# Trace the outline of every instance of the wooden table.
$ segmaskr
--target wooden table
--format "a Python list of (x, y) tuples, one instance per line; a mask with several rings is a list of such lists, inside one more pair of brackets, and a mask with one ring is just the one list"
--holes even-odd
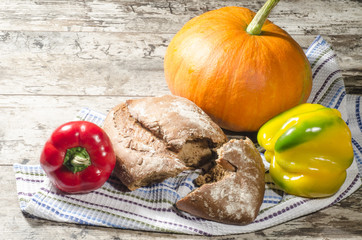
[[(169, 93), (163, 74), (163, 58), (168, 44), (176, 32), (191, 18), (210, 10), (230, 5), (245, 6), (255, 11), (261, 7), (264, 1), (172, 0), (168, 1), (104, 0), (95, 1), (47, 0), (2, 0), (0, 5), (0, 178), (2, 185), (0, 191), (0, 238), (9, 239), (197, 239), (202, 237), (143, 232), (65, 224), (26, 217), (21, 213), (17, 199), (14, 174), (12, 167), (13, 163), (38, 164), (40, 152), (45, 141), (53, 130), (59, 125), (72, 119), (83, 106), (105, 113), (116, 104), (128, 98), (160, 95)], [(300, 0), (286, 1), (282, 0), (271, 14), (270, 19), (287, 31), (306, 49), (317, 35), (322, 35), (333, 47), (338, 56), (346, 86), (347, 93), (362, 94), (362, 2), (353, 0), (322, 0), (308, 1)], [(353, 195), (332, 207), (269, 229), (249, 234), (221, 237), (215, 239), (263, 239), (299, 239), (316, 238), (321, 239), (360, 238), (362, 234), (362, 190), (358, 189)]]

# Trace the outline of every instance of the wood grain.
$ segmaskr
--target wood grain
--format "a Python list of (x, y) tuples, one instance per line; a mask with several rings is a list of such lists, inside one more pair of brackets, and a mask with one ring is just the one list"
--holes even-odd
[[(262, 6), (264, 0), (252, 1), (220, 1), (210, 0), (204, 1), (188, 0), (166, 1), (152, 1), (148, 0), (136, 1), (125, 0), (95, 1), (74, 1), (68, 0), (28, 1), (15, 0), (11, 1), (3, 1), (0, 12), (0, 29), (21, 31), (25, 30), (38, 31), (63, 31), (86, 32), (92, 31), (101, 32), (112, 32), (175, 33), (190, 19), (205, 12), (226, 6), (241, 6), (256, 11)], [(361, 1), (335, 0), (330, 0), (326, 2), (322, 0), (313, 1), (313, 4), (308, 4), (304, 1), (297, 1), (281, 1), (270, 16), (272, 21), (292, 34), (298, 33), (311, 34), (331, 34), (331, 29), (334, 34), (360, 34)], [(328, 5), (328, 11), (324, 10)], [(348, 27), (344, 26), (348, 23)]]
[[(52, 94), (57, 95), (141, 95), (146, 92), (150, 95), (161, 95), (168, 92), (163, 72), (163, 60), (167, 47), (173, 36), (172, 34), (146, 34), (64, 32), (31, 32), (1, 31), (0, 35), (1, 67), (0, 84), (4, 87), (0, 88), (0, 94), (48, 95)], [(347, 92), (359, 93), (358, 85), (361, 85), (362, 65), (362, 37), (356, 41), (353, 37), (342, 37), (334, 35), (325, 36), (326, 41), (330, 42), (338, 57), (339, 63), (345, 77), (346, 88)], [(294, 35), (295, 40), (305, 49), (310, 45), (316, 36)]]
[[(203, 237), (134, 231), (53, 222), (22, 215), (17, 200), (14, 172), (11, 165), (15, 163), (30, 164), (38, 164), (39, 156), (45, 141), (56, 127), (65, 122), (73, 119), (83, 106), (105, 113), (115, 105), (126, 99), (144, 96), (155, 96), (169, 93), (163, 74), (163, 60), (166, 49), (173, 36), (190, 19), (208, 11), (226, 6), (241, 6), (257, 11), (265, 0), (244, 1), (230, 0), (223, 1), (211, 0), (200, 1), (196, 0), (87, 0), (83, 1), (61, 0), (0, 0), (0, 180), (2, 184), (0, 191), (0, 232), (8, 239), (203, 239)], [(269, 19), (290, 33), (305, 50), (317, 35), (321, 35), (331, 44), (337, 55), (348, 93), (362, 95), (362, 1), (350, 0), (318, 0), (312, 1), (290, 0), (280, 2), (272, 12)], [(361, 222), (362, 190), (360, 189), (348, 198), (333, 206), (301, 218), (255, 233), (217, 237), (212, 239), (359, 239), (362, 234)]]

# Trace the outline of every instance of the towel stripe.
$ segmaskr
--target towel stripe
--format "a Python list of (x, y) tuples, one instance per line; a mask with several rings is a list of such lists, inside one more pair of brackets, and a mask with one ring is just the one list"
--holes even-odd
[(360, 104), (361, 96), (358, 96), (357, 98), (356, 96), (355, 107), (356, 105), (355, 110), (356, 114), (355, 114), (357, 121), (358, 126), (361, 132), (362, 132), (362, 123), (360, 109)]
[(320, 94), (326, 86), (330, 79), (335, 75), (341, 71), (339, 70), (335, 70), (337, 71), (332, 72), (326, 79), (316, 94), (313, 99), (312, 102), (315, 102), (317, 98), (318, 98)]
[(332, 51), (332, 49), (333, 48), (329, 47), (321, 53), (313, 62), (312, 64), (311, 62), (311, 69), (315, 68), (314, 67), (320, 59), (328, 53)]
[[(107, 211), (100, 209), (107, 209), (141, 218), (149, 221), (161, 223), (175, 226), (183, 228), (187, 228), (195, 232), (203, 232), (202, 230), (194, 228), (180, 224), (176, 224), (172, 222), (158, 220), (128, 211), (110, 206), (102, 204), (98, 204), (85, 201), (75, 198), (71, 197), (67, 195), (62, 197), (82, 204), (78, 204), (71, 202), (67, 201), (47, 195), (43, 194), (44, 193), (38, 192), (45, 197), (50, 198), (56, 202), (60, 202), (65, 204), (78, 207), (82, 213), (81, 209), (85, 209), (87, 210), (104, 213), (104, 214), (109, 215), (145, 225), (145, 226), (153, 228), (154, 230), (170, 232), (176, 232), (174, 231), (170, 231), (166, 229), (160, 228), (156, 226), (149, 223), (134, 219), (135, 218), (127, 217)], [(41, 190), (50, 194), (56, 195), (56, 193), (46, 189), (42, 188)], [(113, 224), (109, 222), (102, 222), (108, 226), (113, 226)], [(88, 207), (84, 205), (89, 205), (94, 207)], [(61, 211), (62, 208), (58, 206)], [(93, 222), (87, 222), (91, 224)]]
[(333, 59), (337, 56), (334, 54), (333, 55), (329, 57), (325, 60), (323, 61), (321, 65), (319, 65), (315, 71), (313, 73), (312, 78), (315, 79), (315, 78), (324, 65), (330, 61), (331, 60), (335, 60)]
[(323, 45), (324, 41), (321, 36), (317, 36), (316, 39), (315, 39), (307, 50), (306, 53), (307, 57), (310, 58), (314, 57), (313, 54), (314, 52), (318, 50), (321, 45)]
[[(115, 194), (125, 196), (149, 203), (167, 203), (171, 205), (173, 205), (175, 201), (172, 201), (166, 198), (159, 199), (155, 200), (151, 199), (147, 199), (143, 197), (137, 196), (136, 194), (132, 194), (132, 192), (128, 193), (129, 192), (122, 192), (102, 186), (101, 189), (106, 191), (112, 194)], [(161, 189), (163, 188), (159, 189), (153, 189), (149, 191), (147, 191), (148, 193), (161, 192), (167, 192), (172, 194), (176, 196), (175, 200), (180, 198), (179, 194), (167, 189)], [(35, 182), (42, 183), (45, 181), (43, 180), (28, 179), (21, 177), (16, 177), (17, 182), (18, 181), (29, 182)], [(112, 196), (110, 195), (104, 194), (104, 196)], [(25, 194), (23, 193), (17, 192), (19, 193), (17, 194)]]
[(262, 222), (268, 220), (269, 220), (278, 216), (294, 209), (298, 207), (303, 205), (304, 204), (310, 200), (303, 199), (305, 200), (302, 200), (287, 206), (287, 207), (284, 208), (266, 216), (260, 219), (254, 221), (254, 223), (257, 223)]
[[(327, 89), (323, 95), (318, 101), (317, 103), (321, 104), (324, 100), (326, 97), (330, 95), (335, 85), (342, 82), (344, 80), (341, 77), (336, 79), (331, 83), (331, 84), (328, 89)], [(315, 100), (314, 98), (312, 102), (315, 103), (316, 98)]]
[(345, 97), (346, 95), (347, 94), (343, 91), (337, 102), (333, 108), (337, 109), (341, 106), (340, 105)]

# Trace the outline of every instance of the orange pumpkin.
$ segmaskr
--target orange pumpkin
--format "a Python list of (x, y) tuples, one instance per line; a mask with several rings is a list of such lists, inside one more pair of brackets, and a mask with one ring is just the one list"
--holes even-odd
[(205, 13), (192, 19), (174, 36), (167, 49), (164, 61), (165, 77), (170, 90), (174, 94), (190, 99), (200, 107), (217, 123), (223, 128), (234, 131), (257, 131), (263, 124), (274, 116), (288, 109), (306, 101), (311, 91), (312, 81), (310, 65), (302, 49), (292, 38), (288, 33), (266, 19), (270, 11), (266, 13), (264, 7), (273, 8), (269, 5), (278, 1), (269, 0), (259, 12), (264, 19), (256, 21), (257, 17), (253, 20), (255, 13), (248, 9), (240, 7), (226, 7)]

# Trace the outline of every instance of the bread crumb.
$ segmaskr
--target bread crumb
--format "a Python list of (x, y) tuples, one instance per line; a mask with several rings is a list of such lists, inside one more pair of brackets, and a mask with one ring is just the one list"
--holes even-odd
[(222, 179), (229, 174), (230, 174), (230, 171), (225, 169), (220, 164), (216, 163), (209, 171), (204, 174), (199, 176), (195, 179), (195, 183), (197, 186), (201, 186), (207, 183), (217, 182), (218, 181)]

